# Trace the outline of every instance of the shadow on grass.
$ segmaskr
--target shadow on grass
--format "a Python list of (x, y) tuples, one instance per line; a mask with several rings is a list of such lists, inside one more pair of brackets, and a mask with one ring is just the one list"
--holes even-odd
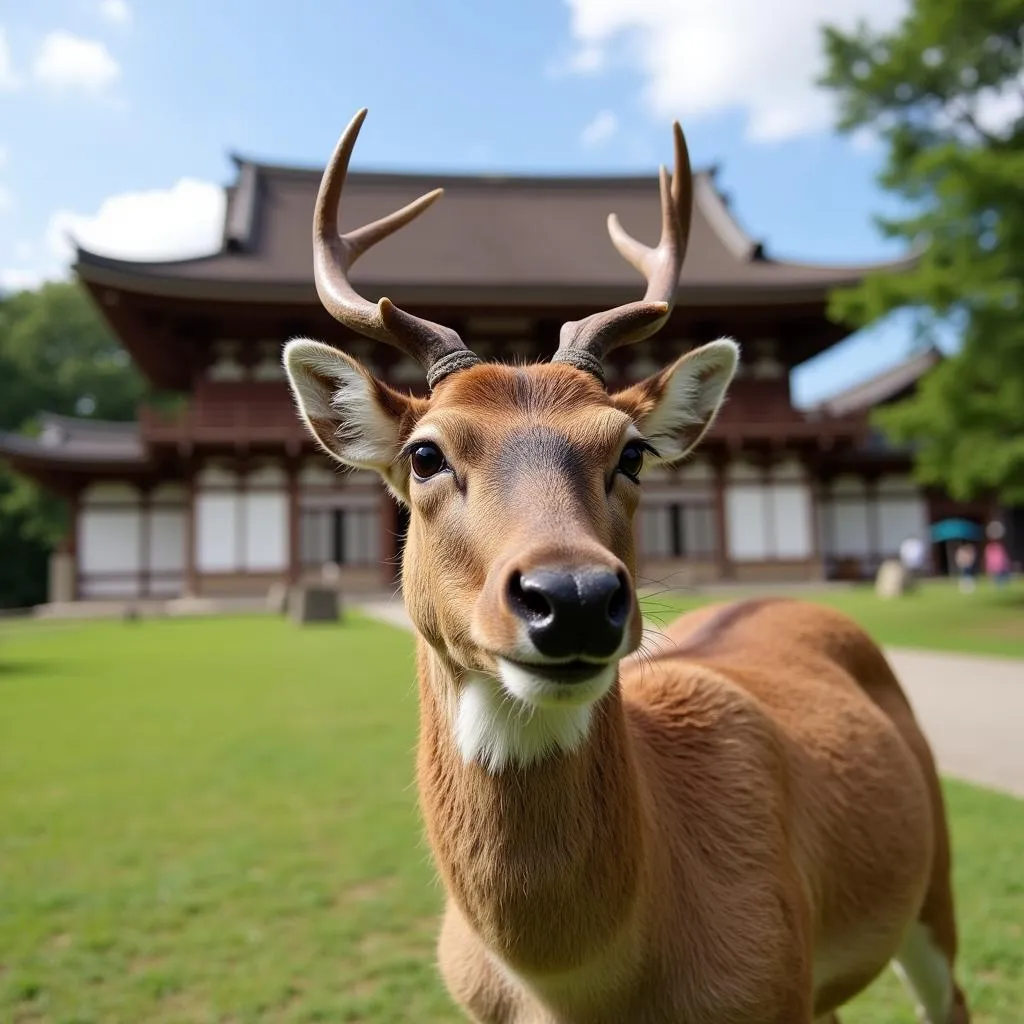
[(51, 663), (33, 660), (29, 661), (10, 661), (0, 660), (0, 680), (21, 677), (27, 677), (47, 675), (55, 676), (54, 670), (55, 666)]

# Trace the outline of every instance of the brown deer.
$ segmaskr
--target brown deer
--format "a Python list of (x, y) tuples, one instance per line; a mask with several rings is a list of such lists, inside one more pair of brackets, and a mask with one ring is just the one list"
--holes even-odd
[(664, 650), (642, 657), (632, 524), (645, 462), (678, 463), (712, 424), (737, 364), (738, 346), (724, 339), (696, 348), (648, 379), (610, 395), (604, 383), (602, 355), (657, 332), (670, 315), (687, 244), (693, 183), (683, 133), (674, 125), (675, 170), (661, 170), (662, 234), (656, 249), (641, 245), (609, 218), (613, 244), (649, 283), (643, 300), (565, 324), (551, 364), (483, 365), (453, 330), (357, 295), (347, 275), (360, 254), (425, 210), (439, 191), (348, 235), (337, 231), (339, 200), (364, 110), (346, 128), (321, 182), (313, 230), (316, 286), (323, 304), (345, 327), (403, 350), (426, 367), (429, 398), (402, 395), (334, 347), (303, 339), (288, 343), (284, 362), (301, 415), (324, 450), (347, 466), (375, 469), (411, 514), (402, 570), (405, 601), (417, 633), (420, 721), (418, 784), (427, 833), (448, 896), (437, 955), (450, 994), (472, 1019), (490, 1024), (685, 1022), (689, 1024), (804, 1024), (827, 1019), (895, 960), (928, 1024), (964, 1024), (970, 1017), (953, 972), (957, 943), (944, 804), (930, 750), (880, 649), (849, 619), (812, 603), (764, 599), (706, 608), (668, 627)]

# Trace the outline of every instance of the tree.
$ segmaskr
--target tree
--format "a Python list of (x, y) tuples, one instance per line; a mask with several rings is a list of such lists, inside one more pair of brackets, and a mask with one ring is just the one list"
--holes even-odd
[[(134, 419), (136, 406), (145, 393), (145, 384), (83, 290), (76, 283), (50, 283), (33, 292), (22, 292), (0, 300), (0, 430), (32, 432), (37, 414), (43, 411), (118, 420)], [(0, 607), (35, 603), (45, 598), (47, 558), (65, 531), (63, 504), (26, 479), (18, 477), (0, 462)]]
[(870, 130), (887, 145), (887, 159), (879, 183), (904, 201), (904, 216), (878, 220), (883, 233), (917, 247), (920, 256), (911, 269), (871, 275), (858, 287), (834, 294), (831, 314), (858, 327), (900, 308), (915, 308), (925, 333), (940, 324), (955, 326), (961, 347), (926, 376), (913, 396), (876, 414), (878, 424), (894, 441), (912, 443), (917, 451), (916, 474), (922, 483), (942, 485), (957, 499), (994, 491), (1006, 504), (1024, 503), (1024, 6), (1017, 0), (912, 0), (909, 13), (892, 33), (874, 33), (862, 24), (852, 35), (825, 28), (827, 71), (822, 82), (839, 98), (840, 131)]

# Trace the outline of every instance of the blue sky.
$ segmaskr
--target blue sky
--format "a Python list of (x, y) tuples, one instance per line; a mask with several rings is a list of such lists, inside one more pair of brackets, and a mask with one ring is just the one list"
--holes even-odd
[[(231, 152), (279, 162), (321, 166), (355, 108), (371, 108), (356, 156), (361, 168), (530, 172), (650, 171), (669, 156), (669, 123), (676, 116), (684, 122), (695, 166), (720, 165), (719, 180), (742, 224), (779, 256), (815, 261), (868, 261), (896, 254), (871, 224), (872, 214), (894, 208), (873, 184), (883, 153), (869, 138), (840, 138), (831, 131), (829, 99), (811, 84), (820, 63), (818, 0), (692, 0), (521, 0), (515, 5), (482, 5), (463, 0), (269, 3), (265, 0), (39, 0), (0, 5), (0, 283), (10, 287), (63, 272), (63, 231), (72, 230), (91, 246), (124, 255), (201, 251), (215, 235), (220, 186), (232, 179)], [(797, 377), (798, 392), (805, 398), (835, 389), (900, 358), (910, 340), (903, 329), (890, 328), (856, 339)], [(880, 24), (890, 24), (902, 7), (893, 0), (834, 0), (829, 16), (845, 25), (860, 14)]]

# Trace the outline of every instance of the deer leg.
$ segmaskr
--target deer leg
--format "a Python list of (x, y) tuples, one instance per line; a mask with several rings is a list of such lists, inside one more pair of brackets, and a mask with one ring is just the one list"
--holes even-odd
[(923, 1024), (969, 1024), (970, 1016), (964, 993), (954, 980), (952, 959), (937, 941), (931, 927), (919, 920), (909, 930), (895, 959), (894, 967), (915, 999), (919, 1018)]

